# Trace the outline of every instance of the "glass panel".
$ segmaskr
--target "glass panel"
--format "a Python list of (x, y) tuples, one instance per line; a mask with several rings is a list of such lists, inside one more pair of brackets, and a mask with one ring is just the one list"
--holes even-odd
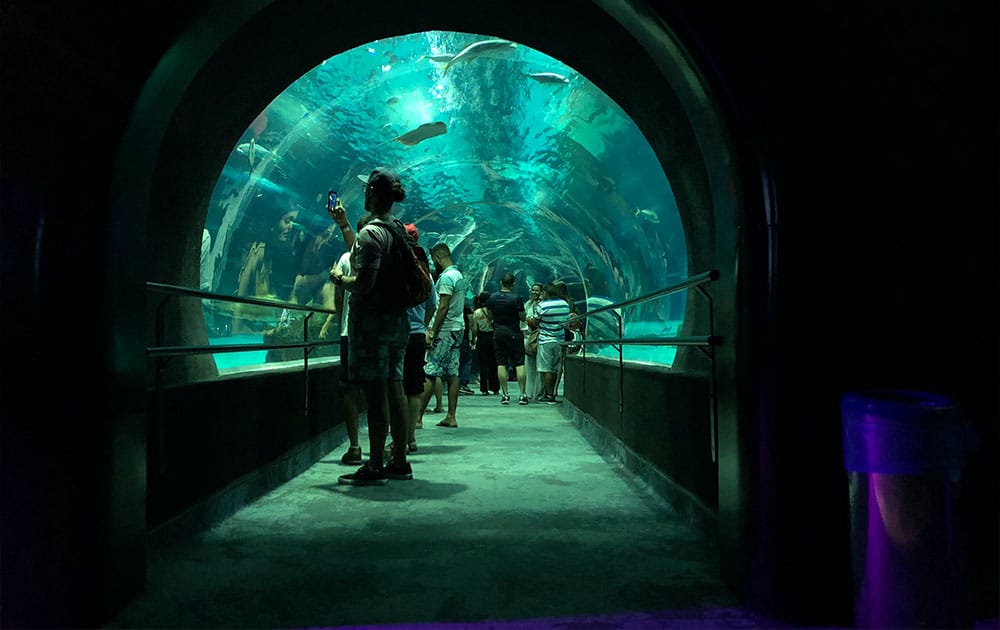
[[(242, 135), (220, 173), (204, 222), (210, 237), (208, 283), (212, 292), (322, 303), (326, 271), (346, 247), (324, 210), (328, 189), (337, 190), (353, 224), (363, 212), (362, 182), (375, 166), (386, 165), (401, 175), (407, 199), (395, 206), (397, 217), (418, 226), (423, 247), (448, 242), (457, 265), (471, 280), (468, 301), (481, 291), (497, 290), (500, 276), (510, 270), (519, 278), (516, 288), (527, 300), (531, 282), (563, 281), (580, 310), (635, 297), (680, 281), (688, 275), (686, 245), (675, 200), (667, 176), (638, 128), (615, 102), (574, 69), (530, 47), (484, 35), (434, 31), (379, 40), (332, 57), (301, 77), (273, 100)], [(668, 335), (680, 328), (686, 296), (682, 293), (625, 310), (625, 336)], [(280, 311), (220, 308), (208, 324), (213, 343), (227, 343), (246, 336), (258, 339), (279, 326)], [(626, 347), (626, 357), (670, 365), (677, 349), (670, 347)], [(589, 335), (612, 335), (609, 323), (593, 322)], [(216, 355), (220, 366), (233, 358)]]

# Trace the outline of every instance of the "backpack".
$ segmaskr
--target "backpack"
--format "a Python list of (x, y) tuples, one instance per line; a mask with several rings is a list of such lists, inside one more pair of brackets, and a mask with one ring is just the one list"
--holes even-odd
[(408, 234), (400, 221), (396, 218), (392, 224), (380, 220), (372, 221), (391, 230), (393, 234), (392, 254), (394, 275), (386, 286), (390, 288), (386, 295), (391, 304), (408, 309), (424, 303), (430, 296), (433, 290), (433, 283), (428, 259), (424, 249)]

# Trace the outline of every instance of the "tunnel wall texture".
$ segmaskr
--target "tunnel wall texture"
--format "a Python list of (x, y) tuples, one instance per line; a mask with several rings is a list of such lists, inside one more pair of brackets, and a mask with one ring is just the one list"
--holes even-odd
[[(566, 398), (591, 421), (601, 426), (639, 461), (633, 472), (640, 472), (644, 464), (652, 465), (670, 487), (653, 488), (680, 513), (693, 515), (689, 521), (710, 538), (718, 538), (718, 469), (712, 453), (713, 446), (709, 375), (675, 372), (666, 367), (628, 364), (621, 370), (617, 361), (573, 356), (566, 359), (564, 385)], [(623, 461), (628, 467), (629, 455)]]
[[(147, 463), (147, 522), (150, 530), (171, 526), (176, 534), (196, 531), (214, 523), (309, 467), (333, 448), (336, 428), (343, 434), (343, 391), (339, 383), (339, 364), (309, 368), (308, 376), (299, 368), (286, 368), (221, 378), (217, 380), (167, 387), (160, 393), (153, 389), (148, 390)], [(308, 378), (308, 409), (304, 408), (305, 383)]]

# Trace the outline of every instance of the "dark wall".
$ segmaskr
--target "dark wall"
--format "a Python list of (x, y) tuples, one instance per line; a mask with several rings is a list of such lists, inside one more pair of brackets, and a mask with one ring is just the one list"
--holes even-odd
[[(654, 466), (682, 490), (693, 495), (713, 514), (718, 515), (718, 471), (712, 456), (709, 376), (672, 372), (669, 368), (627, 364), (623, 371), (615, 360), (569, 357), (565, 365), (565, 395), (576, 408), (598, 423), (634, 453)], [(619, 400), (624, 402), (619, 410)]]
[(343, 422), (343, 391), (339, 383), (339, 365), (309, 368), (308, 410), (305, 395), (306, 376), (301, 370), (287, 369), (225, 377), (218, 380), (165, 388), (160, 395), (152, 388), (147, 395), (149, 412), (147, 472), (148, 486), (147, 511), (149, 528), (154, 529), (233, 483), (279, 459)]
[[(740, 368), (759, 382), (742, 413), (749, 423), (756, 417), (759, 448), (757, 526), (761, 569), (774, 568), (783, 609), (811, 619), (843, 595), (802, 577), (825, 572), (833, 584), (845, 584), (846, 523), (839, 400), (846, 391), (881, 387), (923, 390), (952, 396), (963, 405), (981, 437), (981, 450), (971, 458), (965, 491), (979, 498), (967, 532), (977, 552), (970, 559), (971, 584), (981, 616), (998, 616), (998, 521), (998, 348), (998, 141), (997, 4), (966, 1), (945, 4), (882, 0), (872, 3), (747, 3), (727, 8), (722, 19), (715, 3), (661, 3), (696, 54), (718, 72), (721, 100), (744, 151), (761, 156), (774, 197), (765, 210), (774, 248), (755, 260), (768, 268), (769, 288), (747, 284), (742, 330), (755, 361)], [(758, 250), (764, 242), (754, 235), (745, 244)], [(761, 310), (752, 307), (760, 299), (772, 300)]]
[[(145, 3), (74, 4), (8, 0), (0, 4), (0, 206), (2, 213), (2, 336), (0, 342), (2, 449), (2, 541), (0, 545), (0, 626), (84, 627), (102, 624), (141, 589), (145, 574), (145, 419), (142, 292), (118, 293), (124, 277), (142, 273), (142, 234), (110, 221), (111, 168), (132, 108), (153, 67), (203, 3), (180, 1), (147, 19)], [(130, 302), (131, 318), (116, 317), (122, 301)]]

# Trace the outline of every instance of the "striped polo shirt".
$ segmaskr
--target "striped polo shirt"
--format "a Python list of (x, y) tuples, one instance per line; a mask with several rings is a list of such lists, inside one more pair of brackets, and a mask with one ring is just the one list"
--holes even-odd
[(568, 321), (571, 311), (569, 304), (561, 298), (549, 298), (538, 303), (535, 310), (535, 316), (539, 321), (539, 334), (538, 343), (564, 342), (564, 324)]

